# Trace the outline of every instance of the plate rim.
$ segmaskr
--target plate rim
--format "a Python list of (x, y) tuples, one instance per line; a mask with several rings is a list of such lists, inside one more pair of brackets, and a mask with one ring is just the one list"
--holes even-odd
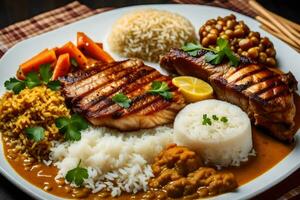
[[(92, 19), (98, 17), (102, 15), (109, 14), (123, 10), (128, 10), (133, 8), (150, 7), (161, 7), (158, 9), (165, 9), (165, 7), (188, 7), (195, 6), (204, 8), (220, 10), (230, 12), (234, 14), (242, 16), (248, 20), (251, 20), (253, 23), (260, 24), (252, 18), (243, 14), (237, 12), (229, 9), (211, 6), (195, 4), (145, 4), (141, 5), (127, 6), (125, 7), (117, 8), (93, 15), (52, 30), (40, 34), (26, 39), (19, 42), (15, 44), (7, 50), (0, 60), (0, 67), (5, 57), (12, 53), (14, 48), (17, 48), (23, 44), (30, 42), (36, 38), (43, 37), (48, 34), (61, 30)], [(3, 151), (4, 146), (1, 139), (0, 143), (1, 147), (0, 154), (5, 158), (4, 160), (14, 173), (16, 175), (21, 179), (27, 183), (25, 184), (19, 183), (13, 176), (13, 175), (5, 171), (0, 161), (0, 173), (8, 180), (21, 190), (29, 195), (34, 198), (43, 199), (47, 199), (44, 195), (48, 196), (50, 195), (54, 199), (61, 199), (61, 197), (53, 195), (44, 191), (40, 188), (31, 183), (18, 174), (14, 169), (9, 163), (6, 158)], [(227, 198), (228, 194), (235, 193), (239, 192), (239, 190), (245, 187), (266, 174), (269, 173), (276, 168), (276, 169), (284, 163), (286, 163), (288, 159), (294, 151), (299, 150), (296, 152), (300, 153), (300, 147), (296, 149), (300, 144), (298, 144), (300, 139), (299, 130), (298, 130), (295, 137), (296, 141), (294, 149), (283, 159), (273, 167), (267, 171), (256, 178), (239, 187), (236, 192), (227, 193), (209, 198), (210, 199), (220, 200), (224, 198)], [(241, 199), (253, 197), (269, 189), (280, 182), (286, 178), (290, 175), (300, 167), (300, 160), (293, 168), (286, 172), (278, 176), (276, 180), (264, 184), (264, 186), (259, 188), (254, 191), (243, 196), (236, 198)], [(279, 42), (284, 44), (285, 48), (289, 48), (289, 51), (297, 52), (289, 46), (279, 39), (272, 36), (272, 39), (275, 38), (276, 43)], [(40, 191), (39, 192), (31, 191), (32, 187)], [(269, 37), (270, 34), (265, 34), (265, 31), (261, 30), (263, 33)]]

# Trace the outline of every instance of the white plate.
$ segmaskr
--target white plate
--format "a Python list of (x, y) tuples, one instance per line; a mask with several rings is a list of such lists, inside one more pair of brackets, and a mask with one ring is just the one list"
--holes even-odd
[[(103, 42), (107, 50), (106, 38), (114, 21), (127, 12), (143, 8), (154, 8), (167, 10), (178, 13), (188, 18), (192, 23), (197, 31), (204, 22), (209, 19), (227, 15), (231, 13), (235, 14), (239, 20), (244, 20), (249, 27), (253, 30), (261, 32), (262, 35), (269, 37), (274, 44), (277, 52), (277, 57), (279, 61), (280, 68), (285, 71), (292, 71), (298, 81), (300, 78), (300, 69), (298, 66), (300, 62), (299, 54), (283, 42), (259, 28), (259, 23), (248, 17), (232, 11), (224, 9), (212, 7), (196, 5), (149, 5), (145, 6), (137, 6), (118, 9), (93, 16), (50, 32), (34, 37), (19, 43), (9, 50), (0, 61), (0, 95), (6, 90), (3, 86), (4, 81), (10, 77), (14, 76), (19, 64), (31, 57), (43, 49), (56, 46), (60, 46), (70, 40), (75, 40), (77, 30), (84, 32), (95, 40)], [(296, 147), (287, 157), (267, 172), (248, 183), (240, 187), (234, 192), (221, 195), (212, 199), (247, 199), (256, 195), (266, 190), (282, 180), (300, 167), (300, 161), (299, 157), (300, 153), (299, 134), (296, 134)], [(16, 173), (10, 166), (3, 154), (3, 149), (0, 147), (0, 172), (18, 187), (32, 196), (39, 199), (46, 199), (53, 200), (59, 198), (48, 193), (32, 185)], [(157, 64), (149, 64), (152, 66), (160, 69)], [(113, 54), (117, 58), (119, 57)]]

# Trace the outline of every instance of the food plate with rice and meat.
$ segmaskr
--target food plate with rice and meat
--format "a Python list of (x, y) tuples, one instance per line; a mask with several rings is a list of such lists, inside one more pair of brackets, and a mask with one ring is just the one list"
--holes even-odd
[(213, 7), (192, 5), (148, 5), (122, 8), (96, 15), (19, 43), (8, 51), (0, 60), (0, 132), (1, 136), (0, 169), (3, 175), (34, 198), (41, 199), (197, 199), (205, 198), (218, 199), (247, 199), (259, 194), (285, 178), (300, 167), (299, 150), (300, 99), (296, 89), (300, 75), (298, 53), (279, 40), (260, 29), (256, 21), (240, 14), (227, 10)]

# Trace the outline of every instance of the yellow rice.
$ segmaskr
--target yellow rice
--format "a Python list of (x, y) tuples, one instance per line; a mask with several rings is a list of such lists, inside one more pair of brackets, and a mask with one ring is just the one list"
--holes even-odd
[[(55, 125), (55, 119), (62, 116), (69, 116), (70, 114), (68, 109), (65, 104), (65, 100), (59, 91), (53, 91), (43, 86), (39, 86), (32, 89), (24, 89), (18, 94), (14, 94), (10, 92), (5, 93), (1, 99), (0, 97), (0, 131), (4, 135), (14, 139), (19, 144), (18, 149), (30, 154), (38, 159), (45, 158), (49, 152), (51, 145), (51, 141), (55, 140), (59, 140), (62, 136)], [(29, 139), (24, 131), (28, 127), (34, 127), (39, 125), (45, 129), (45, 135), (43, 140), (39, 142), (35, 142)]]

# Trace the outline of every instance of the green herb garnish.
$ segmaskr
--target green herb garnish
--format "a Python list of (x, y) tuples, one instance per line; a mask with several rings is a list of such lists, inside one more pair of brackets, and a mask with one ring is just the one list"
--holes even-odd
[(56, 80), (48, 82), (47, 87), (54, 91), (56, 91), (60, 89), (61, 87), (61, 82), (59, 80)]
[(39, 71), (41, 79), (45, 84), (48, 84), (52, 76), (53, 72), (51, 70), (51, 65), (49, 64), (44, 64), (40, 66)]
[(25, 129), (25, 133), (26, 133), (28, 138), (34, 140), (36, 142), (37, 142), (41, 141), (44, 137), (44, 131), (45, 131), (43, 127), (37, 126), (38, 127), (33, 127), (27, 128)]
[(41, 79), (40, 81), (38, 73), (34, 72), (29, 72), (31, 73), (28, 73), (25, 79), (25, 83), (28, 88), (32, 89), (32, 88), (40, 85), (41, 83)]
[(221, 117), (220, 121), (224, 122), (222, 123), (227, 123), (228, 122), (228, 118), (223, 116), (224, 117)]
[(78, 67), (78, 63), (77, 63), (76, 59), (72, 58), (70, 59), (71, 65), (72, 65), (76, 67)]
[(215, 115), (212, 115), (213, 120), (218, 121), (219, 118)]
[(65, 140), (70, 141), (79, 141), (81, 138), (81, 132), (79, 132), (88, 128), (88, 124), (84, 118), (77, 114), (75, 114), (70, 117), (72, 118), (62, 117), (61, 117), (55, 120), (56, 127), (63, 133), (64, 133), (64, 136)]
[(151, 89), (148, 91), (149, 93), (162, 96), (163, 98), (168, 100), (172, 98), (172, 92), (171, 94), (170, 89), (167, 83), (166, 82), (154, 81), (153, 81), (151, 85)]
[(232, 51), (229, 46), (229, 42), (227, 40), (220, 38), (218, 38), (217, 43), (217, 47), (215, 48), (206, 48), (202, 46), (199, 44), (188, 43), (184, 46), (181, 49), (189, 54), (189, 55), (193, 56), (197, 56), (199, 50), (204, 49), (202, 50), (206, 50), (210, 51), (205, 54), (205, 58), (206, 62), (208, 62), (214, 65), (220, 64), (223, 60), (225, 56), (229, 59), (231, 65), (236, 67), (239, 63), (239, 59)]
[(80, 167), (81, 161), (82, 160), (80, 160), (76, 168), (73, 169), (67, 172), (66, 177), (65, 177), (67, 181), (71, 183), (75, 183), (77, 186), (81, 186), (83, 183), (85, 178), (86, 179), (87, 179), (89, 175), (88, 176), (88, 172), (87, 169)]
[(207, 114), (204, 114), (203, 116), (202, 125), (210, 125), (211, 127), (212, 124), (211, 119), (207, 117)]
[(112, 101), (116, 103), (120, 106), (124, 108), (129, 108), (132, 101), (125, 95), (123, 93), (119, 93), (117, 94), (112, 97)]
[(11, 90), (16, 94), (17, 94), (27, 86), (25, 85), (24, 81), (21, 81), (15, 78), (10, 78), (9, 80), (5, 81), (4, 85), (7, 90)]
[(21, 90), (25, 89), (26, 86), (31, 89), (37, 86), (44, 84), (50, 89), (55, 91), (60, 89), (61, 85), (60, 81), (56, 80), (51, 82), (51, 78), (53, 73), (51, 70), (51, 65), (49, 64), (42, 64), (39, 69), (39, 73), (35, 72), (31, 72), (27, 74), (24, 81), (16, 79), (17, 78), (11, 78), (4, 83), (4, 87), (5, 86), (7, 90), (11, 90), (16, 94), (18, 94)]

